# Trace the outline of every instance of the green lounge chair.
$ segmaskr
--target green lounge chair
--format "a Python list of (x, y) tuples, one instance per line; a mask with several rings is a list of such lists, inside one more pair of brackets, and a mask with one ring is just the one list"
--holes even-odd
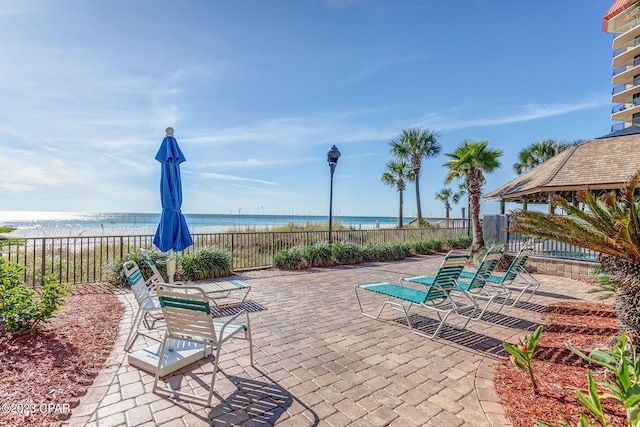
[[(386, 306), (402, 312), (411, 331), (416, 334), (431, 339), (438, 335), (450, 315), (464, 309), (475, 310), (476, 306), (475, 301), (467, 296), (465, 305), (451, 298), (451, 292), (456, 289), (457, 285), (456, 279), (464, 267), (470, 255), (450, 252), (444, 259), (435, 277), (417, 276), (412, 277), (426, 286), (425, 290), (394, 284), (379, 282), (361, 284), (355, 285), (355, 293), (361, 313), (366, 316), (377, 320)], [(414, 327), (408, 315), (409, 310), (414, 306), (433, 311), (437, 314), (439, 321), (435, 331), (431, 334), (427, 334)], [(369, 314), (363, 309), (359, 292), (366, 291), (383, 295), (387, 298), (383, 303), (376, 315)], [(470, 317), (468, 317), (462, 329), (468, 324)], [(407, 281), (411, 278), (404, 278), (400, 281)]]
[(469, 278), (463, 278), (463, 271), (457, 281), (459, 290), (466, 293), (477, 302), (481, 300), (487, 301), (477, 317), (473, 317), (472, 320), (480, 320), (491, 303), (495, 302), (496, 298), (500, 298), (500, 302), (498, 312), (502, 309), (510, 294), (510, 290), (498, 285), (492, 285), (489, 281), (493, 272), (503, 255), (503, 251), (499, 249), (491, 248), (487, 252), (475, 271), (471, 273)]
[[(518, 301), (520, 301), (526, 291), (529, 293), (528, 298), (522, 301), (529, 301), (541, 283), (530, 273), (523, 267), (532, 251), (531, 246), (524, 246), (516, 255), (507, 269), (504, 274), (492, 274), (489, 280), (490, 285), (500, 286), (504, 289), (517, 294), (512, 303), (504, 306), (510, 307), (514, 307)], [(472, 272), (462, 272), (460, 278), (471, 278), (473, 274)]]
[[(253, 346), (248, 312), (243, 309), (226, 321), (214, 320), (211, 315), (211, 310), (208, 297), (201, 288), (189, 286), (174, 286), (162, 284), (158, 286), (158, 299), (163, 312), (167, 328), (161, 347), (160, 354), (165, 354), (166, 347), (171, 344), (173, 340), (177, 340), (202, 344), (206, 347), (216, 347), (212, 377), (208, 397), (205, 397), (158, 385), (163, 359), (159, 357), (153, 388), (154, 393), (160, 391), (179, 396), (186, 396), (193, 399), (205, 401), (207, 406), (211, 406), (216, 376), (219, 364), (222, 345), (229, 340), (237, 338), (249, 341), (250, 363), (253, 367)], [(238, 319), (242, 315), (245, 323), (239, 323)], [(196, 380), (197, 385), (203, 383)]]

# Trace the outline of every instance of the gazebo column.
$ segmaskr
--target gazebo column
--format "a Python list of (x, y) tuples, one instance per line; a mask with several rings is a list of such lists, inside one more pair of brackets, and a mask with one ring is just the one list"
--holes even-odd
[(554, 194), (553, 192), (549, 192), (548, 195), (548, 213), (550, 214), (554, 214), (555, 212), (555, 205), (553, 201)]
[(522, 202), (523, 208), (522, 206), (523, 211), (527, 211), (528, 209), (528, 199), (525, 197), (524, 196)]
[(504, 199), (503, 198), (500, 202), (500, 214), (503, 215), (505, 214), (505, 204), (506, 204)]

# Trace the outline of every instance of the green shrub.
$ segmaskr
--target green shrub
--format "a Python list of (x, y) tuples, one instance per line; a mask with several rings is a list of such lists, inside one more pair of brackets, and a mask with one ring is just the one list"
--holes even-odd
[(307, 264), (312, 267), (324, 267), (332, 265), (331, 247), (328, 242), (318, 242), (318, 243), (305, 247), (303, 251), (303, 257)]
[(335, 243), (332, 246), (332, 255), (334, 260), (339, 264), (354, 264), (362, 262), (364, 259), (364, 249), (360, 246), (352, 242), (345, 241), (341, 242)]
[(402, 243), (380, 243), (376, 244), (371, 244), (363, 249), (363, 256), (366, 261), (391, 261), (403, 259), (410, 255), (409, 245)]
[(394, 259), (399, 260), (403, 259), (407, 257), (413, 256), (412, 248), (410, 243), (402, 242), (404, 243), (400, 243), (394, 244), (394, 251), (396, 258)]
[(369, 244), (363, 248), (362, 255), (364, 261), (385, 261), (389, 259), (388, 248), (385, 244), (379, 243), (374, 244)]
[(432, 238), (427, 240), (414, 242), (410, 243), (411, 250), (416, 254), (420, 255), (424, 255), (433, 254), (441, 251), (443, 244), (442, 240), (436, 238)]
[(275, 254), (273, 263), (275, 267), (284, 270), (296, 270), (304, 268), (306, 264), (304, 256), (304, 249), (298, 246), (296, 246), (289, 249), (282, 250)]
[(453, 237), (445, 239), (444, 245), (452, 249), (466, 249), (470, 248), (473, 240), (473, 236), (456, 236), (458, 237)]
[(58, 284), (55, 276), (43, 276), (43, 285), (40, 290), (40, 297), (36, 299), (36, 292), (27, 288), (21, 279), (24, 266), (9, 261), (0, 256), (0, 321), (4, 323), (4, 329), (9, 333), (19, 335), (31, 333), (39, 329), (48, 322), (55, 312), (59, 311), (64, 304), (64, 298), (70, 294), (70, 284)]
[(183, 255), (178, 257), (177, 262), (181, 276), (188, 280), (197, 280), (229, 276), (232, 274), (231, 263), (231, 256), (229, 252), (218, 247), (212, 246), (208, 246), (196, 250), (191, 253)]
[[(110, 284), (122, 287), (128, 287), (123, 268), (124, 261), (133, 260), (139, 267), (141, 272), (146, 279), (150, 277), (154, 274), (146, 262), (144, 256), (139, 249), (134, 252), (129, 254), (128, 254), (122, 259), (113, 260), (103, 267), (103, 272), (105, 273), (106, 279)], [(149, 256), (156, 264), (156, 266), (165, 279), (167, 276), (165, 260), (166, 260), (166, 255), (153, 247), (152, 249), (146, 249)]]

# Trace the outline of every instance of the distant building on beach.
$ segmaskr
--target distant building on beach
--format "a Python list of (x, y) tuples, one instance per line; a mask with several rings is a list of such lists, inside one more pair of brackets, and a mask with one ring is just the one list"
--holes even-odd
[(640, 126), (640, 10), (636, 1), (630, 0), (615, 0), (603, 18), (603, 31), (614, 34), (613, 47), (613, 54), (612, 101), (614, 105), (612, 109), (611, 120), (615, 122), (612, 126), (611, 132), (619, 131), (633, 125)]

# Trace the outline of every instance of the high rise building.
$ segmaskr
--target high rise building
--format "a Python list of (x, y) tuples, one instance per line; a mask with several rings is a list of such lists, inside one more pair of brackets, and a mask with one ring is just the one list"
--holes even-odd
[(613, 54), (612, 101), (613, 105), (611, 120), (617, 122), (612, 125), (611, 132), (619, 131), (633, 125), (640, 126), (640, 10), (634, 3), (640, 4), (637, 0), (615, 0), (603, 18), (603, 31), (614, 34), (613, 45)]

